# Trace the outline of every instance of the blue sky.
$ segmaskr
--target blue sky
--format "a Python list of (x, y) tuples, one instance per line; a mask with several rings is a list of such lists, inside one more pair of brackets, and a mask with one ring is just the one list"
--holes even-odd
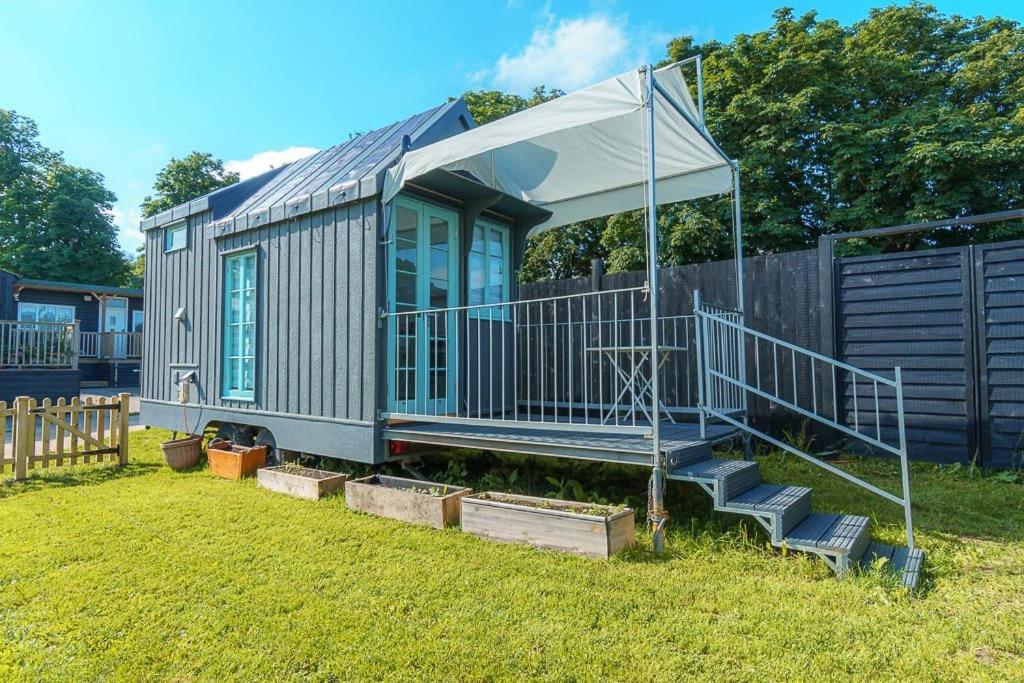
[[(700, 42), (768, 28), (774, 7), (785, 4), (851, 23), (884, 2), (708, 2), (478, 0), (325, 2), (121, 1), (0, 0), (0, 105), (36, 119), (44, 145), (63, 151), (70, 162), (102, 172), (118, 198), (115, 215), (124, 249), (132, 252), (138, 243), (138, 205), (151, 188), (155, 174), (170, 159), (195, 149), (211, 152), (248, 175), (346, 139), (351, 132), (370, 130), (443, 102), (448, 96), (483, 87), (525, 92), (536, 83), (570, 90), (664, 55), (664, 43), (673, 36), (692, 33)], [(1024, 18), (1024, 5), (1017, 0), (937, 0), (942, 12)]]

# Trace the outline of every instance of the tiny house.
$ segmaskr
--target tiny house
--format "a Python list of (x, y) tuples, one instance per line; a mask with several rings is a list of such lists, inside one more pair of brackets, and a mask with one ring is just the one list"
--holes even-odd
[[(742, 226), (739, 205), (739, 165), (716, 144), (704, 123), (699, 57), (660, 69), (644, 67), (483, 126), (476, 126), (463, 100), (452, 101), (144, 220), (147, 256), (142, 396), (142, 422), (196, 434), (211, 425), (237, 441), (373, 464), (407, 456), (412, 445), (441, 449), (464, 447), (637, 465), (651, 469), (648, 514), (656, 547), (663, 536), (665, 479), (695, 482), (715, 498), (716, 508), (751, 515), (772, 532), (773, 542), (822, 554), (839, 570), (867, 553), (866, 517), (810, 514), (810, 490), (761, 484), (756, 462), (712, 459), (711, 446), (738, 436), (762, 438), (836, 472), (835, 468), (747, 424), (747, 401), (753, 396), (899, 457), (905, 472), (902, 498), (843, 475), (905, 508), (910, 529), (901, 379), (862, 370), (753, 330), (744, 323), (742, 285), (732, 301), (662, 301), (658, 280), (657, 206), (732, 192), (736, 283), (742, 283)], [(528, 237), (543, 230), (640, 208), (646, 216), (647, 282), (640, 286), (524, 300), (517, 283)], [(797, 396), (796, 372), (820, 379), (808, 396)], [(695, 62), (698, 72), (695, 101), (681, 70)], [(771, 367), (775, 381), (767, 384), (747, 369)]]
[[(380, 198), (384, 172), (406, 150), (457, 134), (475, 125), (461, 99), (421, 113), (146, 219), (141, 225), (146, 237), (147, 329), (142, 389), (143, 421), (193, 433), (214, 422), (242, 440), (249, 438), (287, 449), (375, 464), (387, 458), (379, 413), (384, 407), (387, 351), (381, 313), (388, 305), (388, 282), (401, 289), (392, 296), (396, 303), (461, 302), (458, 286), (469, 281), (459, 264), (463, 225), (474, 225), (479, 213), (467, 202), (451, 203), (431, 191), (405, 192), (392, 215), (401, 232), (388, 246), (388, 223)], [(511, 272), (516, 235), (524, 234), (537, 209), (511, 200), (505, 210), (478, 216), (502, 235), (502, 265)], [(433, 272), (417, 270), (428, 254)], [(181, 391), (188, 393), (183, 412)]]

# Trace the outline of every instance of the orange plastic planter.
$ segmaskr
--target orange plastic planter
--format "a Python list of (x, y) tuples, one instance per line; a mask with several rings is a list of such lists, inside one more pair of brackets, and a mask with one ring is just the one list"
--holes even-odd
[(220, 477), (231, 480), (236, 480), (255, 474), (256, 470), (266, 465), (267, 451), (266, 446), (245, 447), (221, 441), (215, 441), (208, 444), (207, 455), (211, 473)]

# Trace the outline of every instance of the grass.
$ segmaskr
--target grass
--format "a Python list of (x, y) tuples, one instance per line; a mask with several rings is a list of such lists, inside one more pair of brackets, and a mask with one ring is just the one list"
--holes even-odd
[[(486, 542), (453, 530), (441, 532), (350, 512), (340, 496), (313, 503), (273, 494), (249, 482), (215, 480), (205, 470), (177, 474), (160, 465), (158, 444), (167, 434), (153, 430), (131, 433), (132, 463), (124, 470), (103, 465), (55, 472), (0, 487), (0, 679), (44, 680), (149, 679), (202, 680), (503, 679), (507, 678), (673, 680), (689, 678), (738, 680), (842, 678), (1019, 679), (1024, 675), (1024, 485), (967, 470), (915, 465), (913, 476), (919, 543), (929, 554), (922, 592), (911, 596), (878, 571), (835, 580), (820, 559), (769, 552), (766, 536), (748, 522), (712, 513), (706, 496), (692, 487), (671, 483), (668, 493), (673, 519), (664, 558), (651, 557), (646, 535), (640, 548), (604, 562)], [(556, 482), (583, 481), (587, 496), (615, 503), (645, 487), (640, 470), (475, 454), (427, 466), (437, 479), (543, 494)], [(794, 460), (769, 455), (761, 460), (766, 480), (811, 485), (817, 509), (873, 514), (878, 539), (901, 541), (901, 510)], [(847, 467), (886, 485), (899, 481), (891, 463), (852, 461)]]

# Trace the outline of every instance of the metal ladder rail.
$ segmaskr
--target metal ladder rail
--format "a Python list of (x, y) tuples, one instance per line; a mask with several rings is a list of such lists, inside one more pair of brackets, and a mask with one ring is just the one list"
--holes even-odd
[[(892, 380), (797, 346), (750, 328), (737, 320), (735, 312), (701, 303), (699, 293), (695, 292), (695, 312), (699, 345), (698, 392), (701, 397), (701, 409), (707, 417), (721, 420), (774, 446), (799, 457), (904, 508), (908, 546), (913, 550), (914, 546), (901, 368), (896, 366)], [(735, 412), (718, 406), (719, 393), (726, 394), (724, 403), (735, 398), (735, 392), (759, 396), (774, 404), (835, 429), (844, 434), (897, 456), (901, 465), (902, 496), (897, 496), (817, 458), (736, 418)], [(779, 389), (778, 351), (780, 347), (788, 351), (792, 360), (791, 371), (795, 377), (797, 357), (808, 358), (811, 365), (812, 389), (815, 404), (810, 410), (797, 404), (795, 379), (793, 400), (787, 400)], [(773, 358), (773, 390), (760, 386), (760, 376), (755, 374), (757, 385), (751, 385), (745, 378), (747, 337), (771, 346)], [(892, 388), (895, 398), (897, 444), (889, 444), (882, 440), (878, 388), (879, 384)], [(849, 373), (853, 379), (854, 428), (839, 422), (835, 386), (836, 370)], [(815, 362), (831, 369), (834, 413), (831, 418), (817, 412), (817, 387), (814, 380)], [(857, 387), (857, 376), (874, 385), (875, 437), (860, 431), (860, 397)], [(724, 360), (721, 354), (725, 332), (738, 337), (723, 346), (738, 357)]]

